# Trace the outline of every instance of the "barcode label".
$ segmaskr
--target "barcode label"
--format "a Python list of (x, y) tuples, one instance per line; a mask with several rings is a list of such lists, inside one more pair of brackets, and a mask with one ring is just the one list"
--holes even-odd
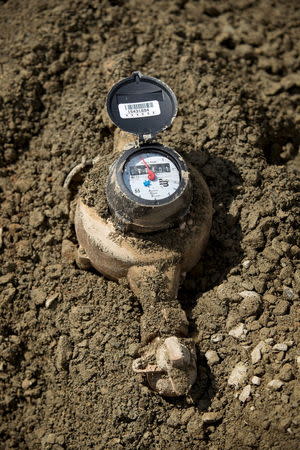
[(161, 114), (159, 103), (157, 100), (146, 102), (128, 103), (118, 104), (119, 109), (120, 117), (124, 119), (128, 119), (146, 117), (155, 116)]

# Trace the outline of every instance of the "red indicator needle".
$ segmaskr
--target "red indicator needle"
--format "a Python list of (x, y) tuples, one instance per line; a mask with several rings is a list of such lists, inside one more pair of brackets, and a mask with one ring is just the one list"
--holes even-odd
[(155, 173), (151, 170), (149, 166), (143, 158), (142, 161), (146, 167), (147, 168), (148, 178), (151, 182), (152, 181), (155, 179)]

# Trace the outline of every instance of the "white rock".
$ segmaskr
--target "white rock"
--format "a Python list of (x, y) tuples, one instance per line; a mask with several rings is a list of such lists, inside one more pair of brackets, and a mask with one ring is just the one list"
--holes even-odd
[(261, 379), (259, 377), (255, 376), (253, 376), (251, 380), (252, 384), (257, 385), (257, 386), (260, 385), (261, 381)]
[(266, 348), (265, 343), (262, 341), (260, 341), (252, 351), (251, 354), (251, 358), (252, 364), (256, 364), (260, 360), (262, 356), (262, 351), (263, 353)]
[(205, 354), (205, 356), (207, 360), (209, 365), (213, 365), (218, 363), (220, 360), (220, 359), (216, 351), (212, 350), (208, 350)]
[(228, 384), (229, 386), (233, 386), (237, 389), (245, 380), (247, 375), (247, 365), (240, 361), (234, 368), (231, 373), (228, 379)]
[(228, 334), (233, 337), (238, 339), (246, 335), (247, 331), (243, 323), (240, 323), (235, 326), (235, 327), (230, 330)]
[(296, 363), (298, 367), (299, 370), (300, 368), (300, 356), (297, 356), (296, 359)]
[(251, 353), (251, 358), (252, 364), (256, 364), (259, 360), (260, 362), (261, 356), (262, 358), (261, 350), (258, 346), (256, 346)]
[(245, 260), (244, 262), (243, 260), (242, 266), (246, 269), (248, 269), (250, 267), (251, 263), (251, 261), (249, 260)]
[(252, 298), (257, 298), (255, 299), (260, 300), (260, 295), (254, 291), (250, 291), (246, 290), (239, 293), (239, 294), (243, 299)]
[(223, 338), (222, 334), (215, 334), (211, 336), (211, 340), (213, 343), (217, 343), (223, 340)]
[(287, 344), (283, 343), (278, 343), (279, 344), (275, 344), (273, 347), (273, 350), (277, 351), (281, 351), (285, 352), (289, 349), (288, 348)]
[(267, 386), (269, 389), (278, 390), (283, 386), (284, 382), (278, 379), (273, 379), (275, 380), (271, 380), (267, 385)]
[(251, 395), (251, 388), (250, 383), (243, 388), (243, 389), (240, 395), (239, 396), (239, 400), (243, 403), (250, 399)]

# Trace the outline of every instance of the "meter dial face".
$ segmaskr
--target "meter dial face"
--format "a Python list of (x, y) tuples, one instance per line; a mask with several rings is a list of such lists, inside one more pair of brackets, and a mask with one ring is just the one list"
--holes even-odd
[(174, 160), (168, 155), (158, 152), (139, 152), (132, 155), (125, 163), (123, 171), (123, 179), (126, 186), (129, 191), (136, 196), (142, 199), (147, 200), (159, 201), (167, 198), (176, 192), (180, 185), (181, 178), (179, 169)]

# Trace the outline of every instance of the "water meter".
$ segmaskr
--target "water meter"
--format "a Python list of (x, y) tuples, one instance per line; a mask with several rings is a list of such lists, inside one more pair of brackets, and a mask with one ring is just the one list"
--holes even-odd
[[(187, 394), (197, 377), (197, 356), (193, 339), (188, 337), (188, 320), (177, 299), (178, 289), (186, 273), (196, 265), (204, 251), (209, 236), (212, 219), (212, 202), (208, 188), (201, 174), (191, 163), (187, 164), (178, 152), (155, 141), (156, 135), (171, 124), (177, 113), (177, 100), (171, 89), (158, 79), (134, 72), (131, 76), (122, 80), (113, 86), (107, 97), (107, 110), (110, 117), (120, 130), (116, 130), (111, 153), (97, 156), (93, 161), (93, 167), (87, 175), (78, 196), (74, 220), (79, 247), (77, 255), (77, 265), (82, 268), (94, 267), (100, 273), (113, 280), (127, 278), (131, 289), (139, 300), (143, 311), (140, 330), (141, 346), (132, 365), (133, 372), (139, 377), (145, 378), (152, 389), (164, 396), (179, 396)], [(135, 142), (128, 139), (130, 134), (135, 136)]]
[(139, 144), (123, 152), (111, 167), (106, 190), (108, 204), (117, 224), (124, 229), (140, 232), (150, 232), (167, 228), (180, 222), (189, 210), (192, 197), (192, 189), (189, 172), (185, 161), (176, 151), (161, 144), (152, 142), (157, 133), (171, 124), (177, 112), (177, 100), (172, 90), (164, 83), (152, 77), (144, 76), (138, 72), (134, 72), (132, 76), (125, 79), (113, 86), (107, 97), (107, 111), (113, 122), (120, 128), (137, 136)]

